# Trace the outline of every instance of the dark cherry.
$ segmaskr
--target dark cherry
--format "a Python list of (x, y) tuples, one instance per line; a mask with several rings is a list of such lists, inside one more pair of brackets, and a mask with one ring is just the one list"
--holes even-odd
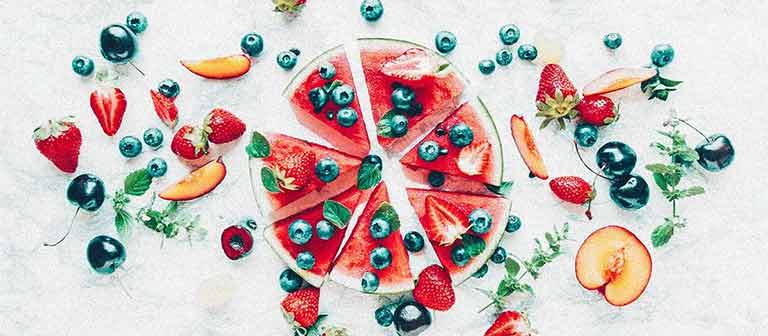
[(639, 175), (630, 174), (630, 175), (618, 178), (613, 180), (610, 187), (609, 194), (614, 203), (623, 209), (630, 210), (636, 210), (642, 208), (648, 203), (649, 197), (649, 187), (646, 181)]
[(394, 313), (394, 324), (399, 336), (415, 336), (420, 334), (426, 330), (431, 325), (432, 319), (430, 312), (421, 304), (414, 302), (404, 302), (397, 307)]
[(237, 260), (246, 256), (251, 252), (254, 242), (251, 232), (246, 227), (239, 225), (232, 225), (223, 230), (221, 237), (221, 243), (223, 251), (228, 258), (232, 260)]
[(93, 238), (88, 244), (86, 253), (87, 259), (90, 265), (97, 273), (104, 274), (109, 274), (114, 273), (116, 269), (122, 265), (126, 258), (126, 253), (123, 244), (118, 240), (108, 236), (102, 235)]
[(637, 160), (636, 152), (629, 146), (624, 143), (616, 141), (605, 143), (596, 153), (596, 161), (597, 165), (608, 178), (613, 179), (620, 177), (628, 176), (635, 167)]
[(67, 190), (67, 199), (74, 205), (86, 211), (92, 212), (98, 210), (102, 205), (105, 199), (105, 189), (103, 181), (98, 177), (92, 174), (83, 174), (74, 178), (69, 184)]
[(704, 141), (696, 146), (695, 150), (699, 155), (699, 159), (697, 162), (705, 169), (712, 172), (718, 172), (724, 169), (730, 165), (734, 159), (735, 155), (735, 150), (729, 138), (722, 134), (715, 134), (708, 137), (708, 141)]

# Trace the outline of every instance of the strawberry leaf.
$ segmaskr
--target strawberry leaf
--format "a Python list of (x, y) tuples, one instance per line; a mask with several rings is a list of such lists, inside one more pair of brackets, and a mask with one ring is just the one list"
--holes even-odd
[(281, 191), (278, 185), (278, 183), (273, 171), (267, 167), (262, 167), (260, 174), (262, 184), (267, 191), (274, 193), (278, 193)]
[(323, 205), (323, 218), (325, 219), (335, 226), (341, 229), (345, 228), (348, 224), (351, 217), (351, 213), (349, 209), (344, 205), (336, 201), (332, 200), (326, 200)]
[(126, 178), (124, 182), (124, 192), (129, 195), (136, 196), (141, 196), (148, 190), (150, 186), (152, 181), (152, 177), (146, 169), (140, 169), (129, 174)]
[(463, 234), (462, 239), (464, 246), (466, 250), (471, 257), (475, 257), (481, 254), (486, 248), (486, 244), (484, 240), (474, 235), (470, 234)]
[(401, 224), (399, 219), (399, 215), (391, 204), (384, 201), (375, 212), (371, 219), (380, 218), (384, 220), (389, 223), (392, 231), (398, 230)]
[(270, 145), (268, 141), (260, 132), (254, 131), (251, 138), (251, 142), (246, 148), (246, 152), (250, 158), (262, 158), (270, 156), (271, 150)]

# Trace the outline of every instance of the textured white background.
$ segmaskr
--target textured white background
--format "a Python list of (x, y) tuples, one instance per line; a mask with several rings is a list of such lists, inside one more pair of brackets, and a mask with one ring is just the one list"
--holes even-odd
[[(31, 129), (48, 118), (76, 114), (85, 137), (78, 173), (94, 172), (113, 190), (125, 175), (158, 154), (170, 161), (169, 174), (154, 185), (156, 190), (187, 173), (166, 147), (126, 162), (115, 148), (118, 138), (160, 125), (152, 110), (148, 89), (167, 76), (181, 82), (181, 122), (198, 122), (214, 106), (235, 110), (252, 127), (303, 134), (279, 94), (291, 74), (279, 69), (273, 60), (277, 52), (294, 46), (303, 50), (299, 65), (324, 49), (359, 36), (392, 36), (431, 44), (434, 33), (445, 28), (458, 34), (459, 46), (449, 58), (466, 73), (494, 111), (506, 147), (507, 179), (514, 179), (513, 209), (524, 221), (522, 230), (502, 241), (510, 252), (524, 256), (532, 250), (532, 238), (559, 223), (570, 220), (575, 232), (566, 254), (544, 270), (544, 276), (534, 284), (538, 295), (529, 310), (533, 324), (543, 335), (757, 335), (768, 327), (765, 243), (768, 239), (765, 216), (766, 124), (764, 97), (767, 4), (762, 1), (385, 1), (385, 15), (378, 23), (366, 24), (358, 14), (358, 1), (311, 1), (302, 16), (291, 22), (272, 12), (268, 0), (164, 1), (0, 1), (0, 90), (1, 104), (0, 227), (0, 335), (86, 335), (110, 333), (116, 335), (288, 335), (277, 307), (283, 295), (276, 282), (282, 264), (261, 240), (247, 259), (230, 263), (220, 251), (218, 240), (221, 229), (254, 212), (242, 142), (224, 157), (230, 171), (222, 185), (204, 199), (188, 204), (189, 211), (202, 214), (210, 234), (203, 242), (166, 241), (162, 250), (160, 236), (139, 226), (126, 244), (129, 258), (119, 276), (134, 299), (125, 296), (114, 277), (99, 276), (89, 269), (83, 252), (89, 239), (98, 234), (116, 235), (108, 202), (96, 216), (80, 216), (71, 237), (57, 248), (42, 248), (40, 243), (57, 237), (74, 211), (63, 195), (70, 177), (57, 172), (32, 146)], [(618, 210), (607, 197), (607, 183), (598, 181), (599, 195), (594, 205), (595, 221), (583, 222), (580, 209), (560, 205), (543, 182), (529, 179), (512, 145), (506, 125), (510, 113), (520, 113), (532, 120), (539, 67), (518, 61), (486, 78), (475, 69), (478, 59), (491, 57), (499, 47), (497, 27), (514, 21), (522, 28), (522, 43), (531, 41), (535, 32), (546, 28), (562, 34), (567, 52), (562, 62), (577, 87), (614, 66), (647, 64), (649, 51), (656, 43), (672, 42), (678, 54), (664, 74), (686, 81), (667, 103), (647, 102), (637, 94), (624, 100), (622, 121), (601, 133), (601, 140), (623, 140), (639, 153), (639, 167), (660, 158), (647, 146), (672, 106), (707, 131), (728, 133), (739, 156), (727, 171), (694, 178), (705, 185), (707, 194), (681, 203), (680, 210), (691, 222), (666, 248), (652, 251), (655, 270), (648, 289), (639, 300), (626, 308), (615, 308), (579, 286), (573, 274), (573, 254), (583, 238), (598, 227), (616, 223), (630, 228), (650, 247), (649, 233), (671, 210), (653, 185), (650, 205), (635, 213)], [(123, 75), (118, 82), (130, 102), (121, 130), (113, 140), (104, 137), (88, 106), (88, 94), (96, 84), (72, 74), (69, 63), (73, 55), (85, 54), (99, 60), (97, 37), (102, 26), (121, 21), (132, 9), (144, 12), (150, 20), (149, 30), (140, 36), (141, 53), (135, 62), (149, 74), (146, 80), (126, 66), (117, 67)], [(245, 78), (223, 82), (204, 81), (185, 71), (177, 60), (238, 52), (240, 37), (250, 30), (263, 34), (267, 48)], [(493, 317), (474, 312), (486, 302), (471, 287), (493, 287), (503, 272), (494, 265), (485, 280), (471, 280), (457, 290), (458, 304), (451, 312), (437, 314), (428, 335), (480, 335)], [(372, 314), (378, 300), (330, 284), (324, 287), (321, 310), (331, 314), (331, 322), (350, 328), (353, 335), (389, 335), (394, 332), (377, 327)], [(547, 130), (536, 135), (552, 175), (587, 175), (569, 147), (570, 136)], [(194, 297), (203, 280), (223, 276), (238, 286), (232, 302), (215, 310), (205, 309)], [(613, 55), (601, 45), (603, 34), (616, 31), (624, 35), (624, 45)], [(650, 181), (647, 171), (637, 170)]]

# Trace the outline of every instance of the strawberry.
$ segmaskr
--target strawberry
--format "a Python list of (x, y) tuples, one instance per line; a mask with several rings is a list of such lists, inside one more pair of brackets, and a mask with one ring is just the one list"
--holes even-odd
[(121, 125), (124, 113), (126, 112), (127, 102), (124, 93), (118, 88), (99, 88), (92, 92), (90, 96), (90, 106), (99, 122), (104, 133), (109, 136), (116, 134)]
[(467, 216), (455, 205), (439, 198), (432, 196), (427, 196), (425, 200), (425, 208), (427, 217), (427, 221), (424, 225), (425, 232), (430, 240), (438, 243), (443, 246), (447, 246), (453, 244), (456, 240), (461, 238), (461, 235), (468, 231)]
[(466, 175), (473, 176), (478, 175), (485, 171), (490, 163), (491, 151), (491, 144), (487, 142), (476, 142), (462, 148), (457, 159), (457, 165), (459, 170)]
[(455, 304), (455, 294), (452, 286), (452, 282), (449, 273), (442, 267), (438, 265), (431, 265), (424, 269), (419, 275), (413, 294), (414, 300), (428, 308), (440, 311), (447, 311)]
[(306, 287), (291, 293), (286, 296), (281, 303), (283, 313), (287, 321), (293, 326), (297, 328), (308, 328), (314, 325), (318, 318), (320, 290), (314, 287)]
[(547, 64), (542, 70), (540, 78), (536, 101), (538, 112), (535, 116), (545, 118), (540, 127), (544, 128), (553, 120), (558, 122), (560, 129), (565, 129), (565, 121), (574, 118), (578, 112), (574, 109), (579, 103), (580, 99), (575, 88), (561, 67), (556, 64)]
[(165, 125), (172, 129), (175, 127), (178, 120), (178, 110), (173, 100), (163, 95), (159, 91), (152, 89), (154, 90), (150, 90), (151, 96), (156, 114)]
[(439, 72), (441, 68), (424, 49), (418, 48), (412, 48), (407, 50), (400, 56), (384, 64), (381, 69), (382, 73), (388, 76), (414, 84), (418, 84), (422, 80), (433, 76)]
[(564, 201), (575, 204), (584, 204), (591, 200), (593, 196), (592, 191), (592, 186), (587, 181), (580, 177), (574, 176), (562, 176), (550, 180), (549, 184), (552, 191), (557, 197)]
[(239, 138), (245, 132), (246, 126), (239, 118), (230, 112), (219, 108), (215, 108), (206, 117), (204, 121), (203, 128), (207, 135), (208, 140), (212, 143), (219, 144), (230, 142)]
[(506, 311), (501, 313), (491, 327), (485, 332), (484, 336), (529, 336), (534, 335), (529, 326), (527, 321), (523, 315), (516, 311)]
[(597, 126), (607, 125), (613, 122), (617, 119), (618, 112), (618, 108), (610, 98), (600, 95), (585, 96), (576, 107), (579, 113), (580, 118), (585, 122)]
[(208, 153), (208, 143), (200, 129), (188, 125), (184, 125), (177, 131), (172, 140), (171, 147), (172, 152), (184, 159), (191, 160), (197, 159)]
[(311, 178), (314, 174), (314, 169), (316, 162), (316, 155), (312, 152), (297, 152), (277, 162), (273, 168), (274, 173), (280, 187), (286, 190), (299, 190), (303, 188), (309, 183)]
[(82, 136), (80, 131), (74, 122), (74, 117), (70, 116), (57, 120), (50, 120), (44, 125), (40, 126), (34, 130), (34, 141), (38, 151), (55, 165), (59, 169), (64, 172), (69, 173), (75, 172), (78, 165)]

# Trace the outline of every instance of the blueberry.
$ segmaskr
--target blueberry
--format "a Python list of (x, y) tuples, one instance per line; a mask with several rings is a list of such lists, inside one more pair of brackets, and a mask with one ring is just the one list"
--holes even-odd
[(359, 11), (361, 15), (365, 20), (370, 21), (377, 21), (383, 14), (384, 8), (380, 0), (362, 0)]
[(327, 157), (317, 161), (315, 168), (315, 173), (318, 178), (325, 183), (329, 183), (335, 180), (339, 175), (339, 167), (336, 161), (333, 158)]
[(158, 84), (158, 91), (164, 96), (170, 99), (174, 99), (178, 96), (180, 92), (180, 88), (179, 84), (175, 81), (171, 79), (165, 79)]
[(487, 59), (483, 59), (485, 60), (481, 60), (478, 64), (478, 68), (481, 73), (485, 75), (489, 75), (495, 71), (495, 64), (493, 60)]
[(523, 44), (518, 47), (517, 53), (519, 58), (523, 60), (532, 61), (537, 57), (538, 53), (537, 48), (534, 46), (530, 44)]
[(370, 154), (363, 158), (362, 163), (365, 164), (373, 165), (381, 168), (383, 164), (382, 160), (380, 156), (374, 154)]
[(404, 244), (407, 250), (411, 252), (417, 252), (421, 251), (424, 247), (424, 240), (423, 236), (419, 233), (415, 231), (412, 231), (407, 233), (404, 237)]
[(148, 128), (143, 134), (143, 139), (145, 144), (152, 148), (158, 148), (162, 143), (164, 139), (163, 133), (157, 128)]
[(68, 185), (66, 193), (68, 201), (72, 204), (86, 211), (93, 212), (99, 209), (102, 205), (105, 199), (105, 187), (103, 181), (98, 177), (92, 174), (81, 174), (72, 180)]
[(309, 270), (313, 268), (316, 262), (314, 255), (310, 252), (307, 251), (303, 251), (298, 254), (296, 258), (297, 266), (302, 269), (305, 270)]
[(596, 153), (596, 164), (608, 178), (613, 179), (629, 175), (636, 165), (637, 159), (635, 151), (629, 146), (624, 143), (616, 141), (612, 141), (607, 143), (600, 147)]
[(279, 283), (281, 288), (286, 292), (291, 293), (296, 291), (301, 288), (303, 283), (303, 279), (296, 273), (290, 269), (286, 269), (279, 275)]
[(285, 70), (291, 70), (297, 64), (298, 60), (298, 56), (294, 53), (290, 51), (283, 51), (278, 54), (276, 58), (277, 64)]
[(157, 157), (150, 160), (147, 165), (146, 169), (150, 176), (155, 177), (155, 178), (164, 176), (167, 171), (167, 165), (166, 161), (161, 158)]
[(507, 257), (507, 253), (505, 249), (500, 246), (496, 248), (491, 256), (491, 261), (497, 264), (501, 264), (504, 263)]
[(239, 224), (251, 230), (256, 230), (258, 227), (258, 223), (251, 217), (245, 217), (241, 219)]
[(386, 306), (379, 308), (375, 311), (375, 318), (378, 324), (383, 327), (389, 327), (393, 322), (394, 315), (390, 308)]
[(126, 26), (134, 33), (139, 34), (143, 32), (147, 29), (148, 25), (148, 20), (145, 15), (139, 12), (131, 12), (126, 18)]
[(440, 147), (437, 142), (431, 140), (427, 140), (420, 144), (418, 148), (418, 156), (423, 160), (429, 162), (436, 160), (439, 156)]
[(590, 147), (594, 145), (597, 141), (599, 132), (597, 127), (593, 125), (585, 123), (582, 123), (577, 125), (574, 131), (574, 137), (577, 143), (581, 146), (586, 147)]
[(520, 29), (516, 25), (512, 24), (506, 24), (500, 28), (499, 32), (499, 36), (501, 41), (504, 45), (511, 45), (515, 43), (519, 40), (520, 36)]
[(397, 109), (405, 111), (411, 109), (414, 103), (415, 99), (415, 94), (413, 90), (407, 87), (403, 86), (399, 86), (392, 91), (391, 97), (391, 101), (394, 107)]
[(376, 247), (371, 251), (370, 258), (369, 257), (371, 266), (375, 269), (380, 270), (387, 268), (391, 264), (392, 258), (390, 251), (384, 247)]
[(254, 32), (250, 32), (252, 33), (248, 33), (242, 37), (240, 45), (242, 51), (246, 54), (252, 57), (258, 56), (263, 50), (264, 44), (262, 36)]
[(371, 272), (365, 272), (361, 279), (361, 287), (364, 293), (374, 293), (378, 289), (379, 283), (379, 279), (377, 275)]
[(404, 136), (408, 131), (408, 119), (404, 116), (400, 114), (397, 114), (392, 117), (390, 122), (391, 124), (391, 135), (396, 138)]
[(451, 32), (447, 31), (439, 31), (435, 36), (435, 43), (436, 49), (442, 53), (448, 53), (455, 49), (457, 43), (457, 39), (455, 35)]
[(513, 54), (509, 49), (505, 48), (498, 50), (495, 57), (496, 61), (499, 65), (504, 66), (511, 64), (513, 60)]
[(328, 94), (325, 89), (321, 87), (317, 87), (310, 90), (308, 94), (308, 98), (313, 106), (315, 112), (317, 113), (321, 111), (323, 107), (327, 104), (328, 100)]
[(451, 258), (454, 264), (459, 267), (463, 266), (468, 263), (471, 257), (465, 247), (461, 244), (457, 244), (451, 251)]
[(651, 60), (654, 65), (658, 67), (663, 67), (667, 65), (673, 61), (675, 54), (675, 52), (672, 46), (668, 44), (659, 44), (654, 47), (651, 54)]
[(369, 231), (371, 235), (374, 239), (381, 239), (385, 238), (389, 236), (391, 232), (391, 226), (389, 222), (379, 217), (375, 217), (377, 218), (373, 218), (369, 227)]
[(310, 241), (313, 234), (311, 225), (306, 221), (302, 219), (297, 219), (290, 224), (288, 231), (289, 235), (289, 239), (294, 243), (298, 245), (303, 245)]
[(349, 107), (344, 107), (337, 112), (337, 121), (339, 125), (343, 127), (348, 128), (352, 126), (357, 122), (358, 118), (358, 113), (353, 108)]
[(316, 225), (316, 229), (318, 238), (322, 240), (330, 240), (333, 236), (335, 232), (335, 228), (331, 223), (326, 220), (320, 220)]
[(449, 139), (452, 144), (457, 147), (463, 147), (468, 145), (472, 143), (473, 139), (473, 132), (467, 124), (460, 122), (455, 125), (450, 129), (449, 134)]
[(331, 93), (332, 98), (335, 104), (342, 106), (346, 106), (350, 104), (354, 100), (355, 94), (354, 90), (351, 86), (346, 84), (342, 84), (333, 89)]
[(519, 230), (522, 224), (521, 220), (518, 216), (514, 215), (510, 215), (507, 220), (505, 231), (509, 233), (513, 233)]
[(479, 234), (483, 234), (489, 232), (492, 225), (493, 220), (490, 214), (487, 210), (480, 208), (474, 210), (470, 213), (469, 218), (470, 229), (474, 232)]
[(84, 77), (92, 74), (95, 68), (93, 60), (87, 57), (83, 56), (77, 56), (72, 59), (71, 65), (72, 69), (76, 74)]
[(429, 185), (435, 188), (438, 188), (442, 186), (445, 182), (445, 175), (441, 172), (434, 171), (430, 171), (428, 174), (427, 178)]
[(617, 33), (609, 33), (604, 36), (603, 41), (604, 45), (608, 48), (612, 50), (619, 48), (622, 44), (623, 40), (621, 35)]
[(122, 155), (127, 158), (133, 158), (137, 156), (141, 153), (142, 149), (142, 144), (140, 140), (134, 136), (127, 136), (122, 138), (119, 142), (119, 150)]
[(336, 74), (336, 69), (334, 65), (328, 62), (322, 62), (318, 67), (318, 72), (321, 78), (325, 79), (326, 80), (330, 80), (334, 78)]
[(122, 243), (116, 239), (105, 235), (100, 235), (93, 238), (87, 246), (86, 255), (88, 261), (93, 270), (101, 274), (110, 274), (115, 272), (124, 262), (126, 258), (126, 252)]

